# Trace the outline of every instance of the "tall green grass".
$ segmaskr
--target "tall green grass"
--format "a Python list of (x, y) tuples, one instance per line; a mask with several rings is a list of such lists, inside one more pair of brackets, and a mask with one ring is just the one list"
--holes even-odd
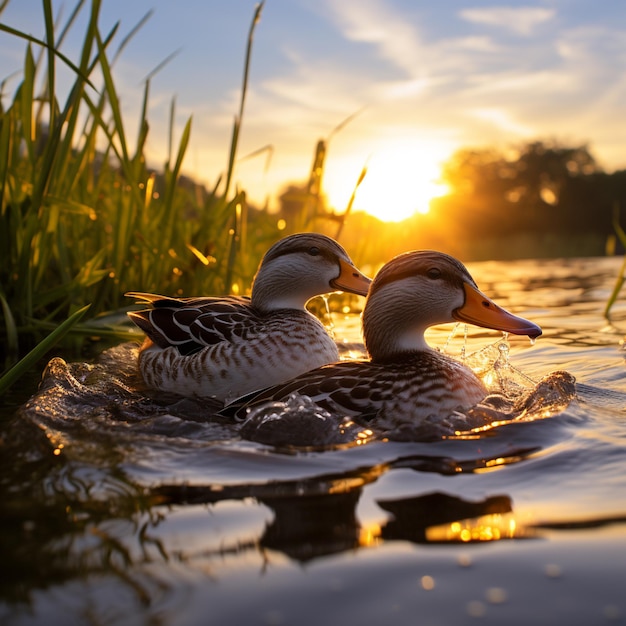
[[(115, 82), (115, 63), (129, 42), (149, 18), (149, 13), (122, 38), (120, 22), (104, 34), (99, 28), (100, 0), (78, 0), (65, 23), (54, 23), (51, 0), (43, 0), (45, 36), (40, 40), (0, 23), (0, 30), (25, 41), (24, 62), (19, 78), (6, 77), (1, 81), (0, 130), (0, 331), (2, 354), (7, 368), (59, 325), (89, 304), (89, 314), (70, 331), (76, 336), (112, 333), (124, 337), (125, 329), (101, 321), (127, 304), (123, 296), (126, 291), (147, 291), (171, 294), (223, 293), (247, 287), (260, 255), (244, 241), (249, 219), (245, 191), (233, 188), (239, 136), (243, 119), (254, 33), (264, 2), (254, 11), (247, 44), (240, 107), (235, 119), (225, 174), (210, 191), (181, 180), (181, 171), (192, 128), (192, 118), (187, 120), (180, 136), (175, 138), (175, 99), (170, 110), (170, 147), (166, 162), (157, 172), (146, 163), (145, 149), (150, 130), (148, 116), (151, 79), (169, 58), (145, 79), (137, 138), (130, 139)], [(83, 11), (90, 12), (79, 59), (71, 60), (60, 52), (61, 45)], [(255, 226), (259, 250), (277, 236), (275, 221), (268, 218)], [(74, 83), (62, 99), (57, 83), (60, 63), (71, 70)], [(19, 80), (8, 106), (3, 106), (8, 85)]]

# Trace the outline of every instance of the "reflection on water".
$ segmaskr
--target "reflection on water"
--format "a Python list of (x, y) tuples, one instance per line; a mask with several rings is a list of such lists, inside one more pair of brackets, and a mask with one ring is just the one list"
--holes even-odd
[[(606, 327), (600, 315), (614, 278), (612, 260), (478, 264), (470, 269), (493, 298), (543, 325), (545, 335), (533, 346), (519, 337), (504, 341), (484, 330), (432, 329), (428, 340), (463, 359), (487, 381), (491, 394), (470, 413), (449, 424), (445, 436), (410, 442), (382, 441), (344, 425), (342, 439), (331, 428), (331, 445), (275, 448), (263, 442), (241, 439), (241, 425), (206, 417), (216, 406), (143, 390), (135, 369), (136, 347), (127, 344), (104, 353), (96, 364), (67, 364), (58, 358), (51, 361), (41, 389), (2, 430), (0, 464), (0, 545), (5, 575), (0, 580), (0, 619), (9, 624), (54, 623), (286, 623), (317, 624), (344, 614), (365, 623), (413, 623), (417, 610), (426, 623), (460, 623), (476, 614), (494, 622), (590, 624), (625, 618), (626, 610), (620, 585), (626, 571), (626, 389), (621, 334)], [(354, 319), (347, 322), (346, 351), (357, 352)], [(616, 323), (626, 320), (626, 307), (620, 302), (614, 308)], [(559, 578), (559, 589), (545, 587), (552, 578)], [(337, 318), (335, 334), (344, 326)]]
[[(365, 487), (391, 468), (386, 465), (336, 476), (284, 483), (210, 486), (162, 485), (152, 488), (141, 487), (128, 480), (121, 471), (108, 473), (93, 471), (80, 464), (68, 463), (49, 467), (44, 481), (22, 482), (19, 496), (10, 493), (10, 485), (3, 484), (3, 502), (10, 504), (3, 512), (3, 542), (4, 565), (13, 575), (1, 582), (2, 595), (6, 600), (27, 601), (32, 590), (95, 574), (105, 574), (129, 585), (142, 601), (149, 601), (148, 590), (128, 572), (153, 561), (211, 562), (213, 576), (220, 578), (220, 562), (226, 554), (279, 552), (296, 561), (305, 562), (324, 556), (374, 546), (383, 541), (409, 541), (415, 543), (486, 540), (487, 519), (495, 529), (495, 519), (512, 512), (512, 500), (506, 495), (491, 496), (474, 502), (441, 491), (403, 498), (376, 500), (380, 510), (388, 513), (377, 524), (366, 526), (359, 521), (356, 509)], [(202, 507), (206, 514), (196, 519), (193, 531), (201, 536), (182, 550), (176, 546), (177, 531), (161, 536), (160, 527), (185, 516), (184, 509)], [(260, 526), (228, 528), (231, 508), (223, 514), (219, 504), (233, 502), (265, 508), (271, 513)], [(400, 461), (402, 467), (420, 471), (437, 471), (437, 459), (409, 458)], [(483, 530), (478, 536), (474, 531), (469, 538), (456, 528), (467, 528), (472, 518), (480, 520)], [(219, 542), (209, 535), (203, 538), (203, 517), (210, 522), (208, 530), (219, 528)], [(493, 532), (491, 540), (520, 535)], [(467, 462), (459, 471), (471, 471)], [(443, 461), (439, 468), (452, 472)]]

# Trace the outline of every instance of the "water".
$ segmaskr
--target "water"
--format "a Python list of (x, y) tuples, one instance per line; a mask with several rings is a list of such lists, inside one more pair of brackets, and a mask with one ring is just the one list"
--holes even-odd
[[(513, 415), (513, 400), (498, 413), (501, 423), (431, 442), (381, 442), (349, 424), (331, 447), (278, 448), (239, 438), (240, 425), (205, 420), (210, 405), (142, 391), (134, 369), (135, 347), (127, 344), (106, 352), (93, 366), (52, 360), (41, 389), (2, 431), (0, 621), (4, 624), (340, 624), (349, 620), (361, 624), (610, 624), (626, 622), (626, 376), (622, 341), (626, 324), (626, 304), (623, 299), (614, 308), (615, 327), (608, 327), (601, 315), (621, 263), (617, 258), (470, 264), (469, 268), (482, 290), (501, 304), (542, 325), (545, 334), (536, 343), (480, 329), (447, 326), (431, 330), (428, 341), (480, 369), (495, 390), (504, 386), (529, 401)], [(357, 319), (334, 315), (335, 334), (347, 356), (359, 354)], [(568, 373), (577, 379), (573, 398)]]

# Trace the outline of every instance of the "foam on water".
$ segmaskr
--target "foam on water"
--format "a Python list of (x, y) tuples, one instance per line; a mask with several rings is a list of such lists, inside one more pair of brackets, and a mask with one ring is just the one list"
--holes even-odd
[[(340, 415), (331, 415), (307, 397), (294, 394), (284, 402), (269, 402), (254, 409), (242, 425), (215, 416), (220, 407), (220, 403), (152, 392), (144, 387), (137, 375), (136, 364), (137, 346), (125, 344), (104, 352), (95, 364), (68, 363), (58, 358), (53, 359), (46, 370), (40, 390), (22, 409), (22, 415), (42, 427), (56, 441), (74, 438), (79, 440), (84, 436), (115, 439), (122, 430), (130, 443), (133, 436), (167, 437), (212, 443), (244, 439), (274, 446), (309, 447), (318, 448), (363, 444), (377, 440), (375, 425), (350, 420)], [(551, 373), (536, 383), (509, 362), (509, 342), (504, 338), (464, 357), (466, 363), (485, 383), (490, 392), (483, 402), (465, 413), (456, 412), (447, 417), (424, 421), (416, 426), (411, 437), (416, 440), (427, 440), (487, 431), (513, 421), (545, 419), (565, 409), (575, 394), (574, 378), (566, 372)], [(394, 439), (394, 433), (386, 431), (384, 437)], [(406, 428), (399, 439), (407, 440)]]

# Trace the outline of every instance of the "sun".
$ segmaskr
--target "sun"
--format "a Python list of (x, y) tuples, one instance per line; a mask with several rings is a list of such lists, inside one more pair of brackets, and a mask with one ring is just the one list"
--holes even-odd
[(438, 182), (441, 175), (441, 164), (450, 155), (446, 147), (434, 144), (428, 145), (418, 141), (395, 141), (382, 145), (374, 151), (356, 167), (354, 153), (344, 159), (342, 165), (329, 166), (325, 175), (325, 189), (331, 205), (340, 212), (346, 207), (358, 179), (358, 174), (365, 165), (367, 172), (357, 190), (353, 207), (354, 211), (361, 210), (386, 222), (399, 222), (417, 213), (428, 213), (431, 199), (448, 194), (449, 188), (444, 183)]

